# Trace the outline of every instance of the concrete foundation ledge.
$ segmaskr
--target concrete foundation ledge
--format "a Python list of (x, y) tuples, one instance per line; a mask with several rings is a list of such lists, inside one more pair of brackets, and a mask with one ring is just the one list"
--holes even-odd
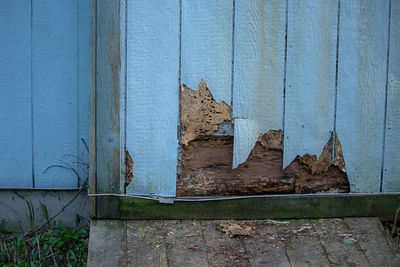
[[(30, 231), (29, 210), (27, 202), (31, 203), (33, 208), (35, 226), (39, 226), (45, 223), (46, 219), (43, 213), (40, 203), (47, 207), (49, 219), (61, 210), (69, 201), (76, 196), (79, 191), (78, 189), (68, 190), (34, 190), (4, 189), (0, 191), (0, 230), (5, 231)], [(89, 223), (88, 206), (88, 200), (87, 191), (83, 190), (74, 201), (57, 217), (50, 223), (54, 224), (61, 220), (65, 226), (73, 228), (81, 228), (88, 227)]]

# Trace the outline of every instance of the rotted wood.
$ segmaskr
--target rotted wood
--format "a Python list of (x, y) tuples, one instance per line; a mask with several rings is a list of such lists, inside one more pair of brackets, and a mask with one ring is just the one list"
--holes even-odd
[(349, 192), (349, 185), (346, 173), (339, 167), (332, 164), (332, 139), (328, 142), (320, 157), (307, 154), (302, 157), (298, 156), (286, 169), (282, 170), (283, 160), (281, 145), (281, 131), (271, 131), (260, 137), (247, 160), (236, 168), (232, 170), (233, 136), (206, 136), (195, 139), (182, 149), (182, 158), (180, 162), (182, 170), (177, 179), (177, 196), (196, 196), (278, 194), (303, 193), (332, 192), (340, 193)]

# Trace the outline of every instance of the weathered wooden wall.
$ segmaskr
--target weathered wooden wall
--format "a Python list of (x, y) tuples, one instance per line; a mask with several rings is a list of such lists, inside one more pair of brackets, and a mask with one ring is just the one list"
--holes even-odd
[[(125, 179), (123, 167), (118, 160), (125, 161), (125, 147), (133, 159), (133, 179), (125, 191), (133, 194), (175, 196), (176, 174), (181, 172), (180, 127), (180, 99), (183, 88), (197, 89), (203, 78), (217, 102), (224, 102), (230, 107), (235, 129), (232, 155), (234, 168), (245, 161), (260, 135), (272, 130), (283, 130), (283, 169), (299, 155), (312, 154), (319, 156), (331, 137), (337, 135), (341, 145), (352, 192), (400, 191), (400, 168), (397, 159), (400, 151), (399, 124), (399, 22), (400, 0), (310, 1), (291, 0), (283, 1), (241, 0), (207, 1), (173, 0), (160, 6), (159, 1), (120, 0), (107, 11), (108, 1), (92, 1), (101, 9), (94, 35), (97, 45), (97, 61), (92, 61), (92, 74), (103, 69), (109, 74), (92, 80), (102, 91), (93, 97), (98, 101), (94, 117), (109, 118), (110, 124), (100, 122), (97, 142), (96, 160), (108, 163), (96, 169), (107, 181), (98, 184), (101, 192), (122, 192), (125, 180), (114, 184), (115, 179)], [(85, 148), (80, 140), (88, 136), (89, 32), (89, 1), (5, 0), (0, 2), (0, 123), (0, 187), (70, 188), (78, 186), (77, 177), (68, 170), (56, 168), (42, 172), (62, 158), (78, 169), (74, 156), (63, 157), (68, 154), (87, 158)], [(119, 41), (110, 40), (108, 36), (115, 36)]]
[(400, 69), (399, 60), (399, 15), (400, 5), (398, 0), (358, 0), (354, 1), (332, 0), (303, 1), (299, 0), (277, 1), (250, 0), (198, 1), (171, 1), (161, 8), (156, 1), (127, 1), (127, 38), (126, 139), (126, 147), (133, 159), (133, 179), (125, 192), (136, 194), (175, 195), (176, 173), (180, 174), (181, 168), (177, 161), (181, 156), (178, 144), (181, 124), (179, 118), (186, 115), (179, 112), (180, 87), (197, 90), (202, 78), (218, 103), (223, 101), (231, 107), (231, 114), (234, 124), (233, 168), (245, 161), (260, 135), (272, 130), (283, 130), (283, 169), (299, 155), (310, 154), (319, 156), (328, 143), (332, 152), (332, 162), (339, 156), (341, 143), (348, 177), (353, 192), (400, 191), (398, 155), (400, 148), (398, 124), (400, 98), (398, 93)]
[[(0, 188), (77, 188), (79, 184), (78, 178), (72, 171), (60, 168), (53, 168), (43, 173), (50, 165), (63, 164), (57, 160), (64, 160), (78, 171), (81, 167), (77, 162), (77, 156), (87, 162), (87, 151), (80, 138), (88, 142), (88, 101), (89, 23), (89, 1), (83, 0), (58, 1), (48, 0), (5, 0), (0, 2), (0, 132)], [(80, 170), (80, 174), (85, 177), (88, 171)]]

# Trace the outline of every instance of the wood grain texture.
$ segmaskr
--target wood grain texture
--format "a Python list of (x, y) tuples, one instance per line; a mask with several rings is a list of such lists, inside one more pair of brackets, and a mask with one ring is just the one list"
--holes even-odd
[(133, 179), (126, 192), (146, 195), (153, 194), (167, 196), (174, 196), (176, 189), (176, 175), (178, 142), (177, 131), (179, 116), (179, 23), (180, 12), (178, 0), (165, 2), (162, 6), (156, 1), (143, 0), (128, 4), (127, 45), (127, 141), (126, 146), (134, 162)]
[(259, 129), (256, 120), (250, 119), (243, 119), (239, 118), (234, 120), (234, 137), (233, 156), (232, 169), (237, 168), (239, 164), (245, 162), (253, 149), (258, 139), (259, 133)]
[(0, 119), (1, 123), (0, 132), (0, 187), (32, 187), (32, 141), (31, 112), (31, 43), (30, 31), (31, 23), (30, 17), (31, 9), (30, 1), (21, 1), (8, 0), (0, 2), (0, 56), (1, 60), (0, 69)]
[(271, 130), (275, 130), (282, 129), (283, 103), (284, 60), (285, 54), (285, 34), (286, 6), (285, 1), (265, 1), (254, 0), (250, 1), (237, 1), (235, 6), (234, 65), (233, 96), (233, 112), (232, 117), (238, 117), (256, 120), (259, 130), (259, 134), (263, 134)]
[[(96, 53), (96, 90), (95, 95), (96, 129), (96, 184), (97, 193), (120, 193), (120, 121), (119, 117), (120, 111), (120, 70), (121, 66), (120, 43), (120, 6), (118, 1), (97, 0), (97, 18)], [(115, 206), (118, 207), (118, 199), (116, 199), (114, 204), (110, 202), (102, 207), (97, 202), (97, 212), (106, 214), (114, 212), (113, 210), (107, 211), (102, 208), (107, 208), (111, 209)]]
[(400, 192), (400, 165), (398, 161), (398, 156), (400, 152), (400, 73), (400, 1), (391, 1), (390, 31), (389, 60), (387, 98), (386, 129), (384, 162), (383, 179), (383, 186), (382, 190), (385, 192)]
[(367, 257), (369, 261), (372, 266), (399, 266), (400, 262), (400, 258), (399, 254), (392, 250), (385, 238), (385, 235), (388, 233), (383, 232), (383, 228), (378, 218), (346, 218), (345, 220), (352, 232), (355, 233), (355, 237), (358, 241), (358, 245), (359, 245), (363, 252)]
[[(32, 54), (33, 134), (34, 170), (35, 180), (35, 187), (42, 188), (60, 187), (77, 187), (77, 177), (72, 171), (59, 168), (53, 168), (44, 173), (45, 169), (54, 164), (61, 159), (71, 162), (73, 158), (64, 156), (67, 154), (78, 155), (77, 126), (78, 109), (77, 104), (77, 43), (78, 37), (77, 28), (77, 1), (55, 1), (35, 0), (32, 7)], [(77, 168), (77, 164), (72, 164), (73, 168)]]
[(182, 65), (181, 82), (190, 88), (196, 90), (202, 78), (206, 81), (208, 86), (217, 102), (224, 101), (229, 105), (231, 104), (232, 60), (232, 30), (233, 0), (222, 0), (200, 1), (183, 0), (182, 3)]
[(279, 232), (286, 232), (289, 236), (296, 232), (294, 239), (293, 237), (289, 237), (287, 241), (286, 240), (287, 244), (285, 248), (287, 257), (289, 258), (290, 266), (329, 266), (330, 263), (324, 250), (317, 236), (309, 233), (311, 225), (309, 220), (298, 220), (294, 221), (290, 221), (290, 223), (286, 225), (279, 225), (278, 228)]
[(235, 7), (235, 17), (234, 54), (235, 58), (233, 82), (233, 96), (232, 117), (247, 119), (242, 121), (235, 120), (235, 138), (233, 168), (244, 162), (253, 148), (259, 134), (263, 134), (271, 130), (282, 129), (283, 103), (283, 91), (285, 52), (285, 41), (286, 5), (284, 1), (238, 1)]
[[(346, 222), (342, 219), (322, 219), (312, 223), (315, 234), (319, 237), (321, 244), (331, 265), (342, 266), (370, 266), (370, 263), (357, 242), (345, 245), (343, 241), (347, 238), (351, 238), (355, 237), (355, 233), (352, 232)], [(373, 218), (369, 218), (368, 217), (367, 222)]]
[(310, 154), (319, 155), (330, 137), (333, 129), (334, 113), (336, 58), (337, 20), (338, 1), (289, 1), (288, 12), (288, 28), (286, 93), (284, 143), (284, 156), (283, 165), (284, 169), (297, 155)]
[(126, 262), (127, 247), (127, 239), (126, 235), (127, 231), (127, 222), (119, 220), (92, 220), (90, 227), (90, 235), (88, 255), (88, 267), (107, 266), (127, 266), (123, 264)]
[(381, 169), (383, 149), (383, 138), (385, 107), (385, 94), (387, 59), (388, 29), (388, 17), (389, 1), (373, 0), (364, 0), (360, 1), (342, 1), (340, 9), (340, 22), (338, 70), (337, 105), (336, 128), (338, 137), (342, 145), (344, 158), (352, 192), (378, 192), (380, 189)]
[[(282, 168), (282, 150), (267, 149), (261, 142), (257, 142), (250, 154), (247, 160), (236, 168), (232, 170), (233, 136), (223, 136), (215, 137), (208, 137), (198, 138), (182, 148), (181, 172), (177, 175), (177, 196), (214, 196), (229, 195), (233, 196), (242, 195), (279, 194), (293, 193), (295, 188), (295, 180), (292, 175), (285, 175)], [(307, 185), (311, 188), (314, 184), (312, 179), (307, 179)]]

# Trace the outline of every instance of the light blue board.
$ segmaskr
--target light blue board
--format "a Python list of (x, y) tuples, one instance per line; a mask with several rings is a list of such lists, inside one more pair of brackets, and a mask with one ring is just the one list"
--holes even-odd
[(237, 168), (240, 164), (245, 162), (250, 154), (258, 138), (259, 134), (259, 129), (257, 125), (257, 121), (252, 119), (244, 119), (238, 118), (234, 120), (234, 139), (233, 156), (233, 160), (232, 167), (233, 169)]
[(223, 101), (231, 106), (232, 60), (233, 0), (218, 0), (204, 1), (182, 0), (182, 33), (181, 82), (192, 89), (197, 90), (202, 78), (203, 78), (217, 102)]
[[(88, 163), (88, 150), (80, 139), (83, 138), (88, 146), (89, 144), (89, 49), (90, 27), (90, 5), (89, 0), (79, 0), (78, 3), (78, 55), (77, 77), (78, 83), (77, 99), (78, 113), (78, 130), (77, 134), (78, 142), (78, 154), (81, 160)], [(82, 179), (86, 179), (88, 175), (88, 167), (83, 164), (80, 164), (80, 175)]]
[(33, 111), (33, 143), (35, 187), (40, 188), (68, 188), (77, 187), (77, 176), (71, 171), (58, 168), (52, 168), (48, 172), (42, 173), (46, 168), (54, 164), (62, 158), (76, 168), (77, 164), (72, 163), (77, 159), (63, 156), (67, 154), (78, 155), (78, 140), (77, 136), (78, 128), (77, 112), (78, 114), (77, 95), (78, 82), (77, 77), (77, 54), (78, 32), (77, 1), (66, 1), (34, 0), (32, 10), (32, 77)]
[(365, 0), (361, 1), (341, 1), (339, 48), (336, 129), (342, 145), (343, 153), (352, 192), (376, 192), (380, 191), (381, 169), (383, 150), (383, 141), (385, 105), (385, 93), (387, 62), (388, 30), (388, 16), (389, 0)]
[(283, 162), (284, 168), (294, 160), (297, 155), (301, 156), (306, 153), (314, 154), (319, 156), (331, 136), (334, 122), (335, 84), (336, 70), (336, 58), (338, 1), (297, 1), (289, 1), (288, 12), (287, 74), (286, 79), (284, 145), (284, 158)]
[(400, 151), (400, 0), (391, 0), (391, 14), (390, 37), (389, 65), (388, 74), (387, 106), (386, 123), (385, 153), (384, 157), (383, 188), (383, 192), (400, 192), (400, 163), (399, 159)]
[[(271, 1), (253, 0), (251, 1), (237, 1), (235, 7), (234, 61), (233, 92), (233, 117), (254, 120), (253, 127), (249, 129), (240, 129), (241, 126), (248, 127), (248, 123), (235, 123), (235, 132), (233, 168), (245, 161), (258, 139), (253, 137), (273, 129), (282, 129), (284, 76), (286, 20), (286, 2), (278, 0)], [(251, 132), (252, 138), (248, 139), (248, 131)], [(246, 145), (245, 141), (252, 141)], [(246, 134), (241, 137), (241, 133)]]
[(1, 124), (0, 131), (0, 187), (32, 187), (32, 146), (31, 137), (32, 132), (31, 123), (31, 60), (30, 15), (31, 11), (30, 0), (21, 1), (9, 0), (1, 0), (0, 4), (0, 119)]
[(235, 33), (234, 56), (233, 105), (233, 117), (247, 118), (256, 120), (261, 132), (259, 133), (265, 133), (270, 130), (275, 129), (282, 129), (283, 104), (284, 70), (285, 57), (286, 9), (285, 1), (276, 0), (272, 1), (253, 0), (251, 1), (237, 1), (235, 8)]
[(166, 1), (161, 4), (155, 0), (142, 0), (128, 3), (127, 10), (127, 103), (126, 129), (127, 133), (126, 146), (133, 160), (133, 180), (127, 189), (127, 193), (132, 193), (146, 195), (152, 194), (166, 196), (175, 196), (178, 141), (177, 135), (179, 115), (179, 53), (180, 9), (178, 0)]

